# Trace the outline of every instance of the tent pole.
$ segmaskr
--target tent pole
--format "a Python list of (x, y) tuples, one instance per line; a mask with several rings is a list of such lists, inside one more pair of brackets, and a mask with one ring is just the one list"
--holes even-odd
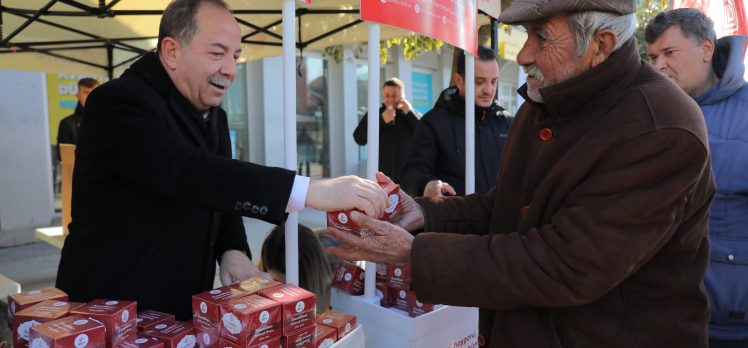
[[(376, 172), (378, 171), (379, 143), (379, 113), (380, 101), (379, 103), (380, 89), (379, 73), (380, 67), (380, 25), (369, 22), (368, 45), (368, 92), (367, 147), (367, 178), (376, 182)], [(365, 290), (364, 299), (376, 304), (378, 299), (375, 294), (376, 270), (376, 263), (367, 261), (365, 269)]]
[(466, 159), (465, 174), (465, 196), (475, 192), (475, 104), (475, 97), (474, 56), (465, 49), (465, 90), (465, 116), (465, 155)]
[(106, 48), (107, 52), (107, 63), (108, 61), (107, 70), (108, 76), (110, 80), (113, 79), (113, 47), (111, 44), (107, 44)]
[(13, 32), (7, 37), (0, 41), (0, 47), (8, 47), (10, 40), (20, 33), (22, 31), (37, 19), (57, 2), (57, 0), (51, 0), (48, 4), (43, 7), (32, 16), (29, 18)]
[[(285, 168), (295, 171), (297, 166), (296, 121), (296, 61), (295, 52), (296, 46), (294, 29), (295, 29), (295, 0), (284, 0), (282, 13), (283, 21), (283, 87), (284, 109), (284, 148)], [(299, 285), (298, 232), (298, 212), (291, 212), (288, 217), (285, 226), (285, 233), (286, 283)]]

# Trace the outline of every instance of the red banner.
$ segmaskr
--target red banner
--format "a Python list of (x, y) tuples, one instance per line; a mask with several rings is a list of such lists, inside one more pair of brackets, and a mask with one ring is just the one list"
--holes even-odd
[[(673, 0), (673, 8), (695, 8), (701, 10), (713, 21), (717, 38), (730, 35), (748, 35), (748, 9), (745, 5), (744, 0)], [(744, 78), (748, 79), (748, 70), (745, 71)], [(748, 56), (744, 60), (748, 68)]]
[(700, 10), (705, 13), (708, 17), (714, 21), (717, 37), (732, 35), (748, 35), (748, 8), (746, 8), (743, 0), (674, 0), (673, 4), (673, 8), (695, 8)]
[(371, 21), (408, 30), (452, 44), (477, 56), (477, 13), (476, 0), (361, 0), (360, 13), (362, 20)]

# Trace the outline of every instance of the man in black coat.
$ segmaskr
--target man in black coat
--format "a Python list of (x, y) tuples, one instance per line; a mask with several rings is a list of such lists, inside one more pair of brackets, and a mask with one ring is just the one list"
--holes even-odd
[[(402, 177), (401, 172), (411, 141), (412, 135), (418, 123), (417, 110), (413, 110), (411, 104), (404, 98), (405, 88), (401, 80), (393, 77), (385, 82), (382, 91), (383, 103), (379, 110), (379, 170), (396, 182), (400, 182)], [(353, 134), (355, 142), (362, 146), (367, 144), (368, 116), (368, 111), (360, 121)]]
[(92, 93), (86, 106), (86, 117), (81, 126), (73, 180), (72, 219), (58, 269), (57, 286), (68, 293), (72, 301), (89, 301), (96, 298), (136, 300), (140, 310), (152, 309), (175, 314), (179, 320), (191, 319), (191, 295), (212, 289), (217, 261), (223, 285), (261, 274), (251, 260), (241, 215), (278, 224), (284, 222), (288, 211), (296, 211), (308, 206), (322, 210), (360, 209), (372, 216), (379, 216), (386, 207), (386, 195), (376, 183), (351, 176), (310, 182), (308, 177), (295, 176), (293, 171), (232, 160), (226, 113), (217, 106), (236, 75), (236, 61), (241, 51), (241, 30), (222, 0), (176, 0), (167, 7), (161, 20), (157, 53), (146, 54), (119, 78), (101, 86)]
[[(465, 100), (464, 55), (459, 55), (457, 66), (458, 70), (454, 77), (456, 85), (443, 91), (432, 110), (425, 114), (419, 123), (413, 136), (411, 146), (402, 172), (404, 179), (402, 183), (411, 195), (437, 197), (444, 194), (457, 195), (465, 195)], [(479, 45), (478, 55), (475, 60), (475, 189), (476, 193), (485, 193), (495, 186), (503, 147), (513, 117), (494, 101), (499, 74), (498, 58), (492, 50)]]
[(58, 129), (57, 141), (58, 147), (58, 159), (60, 159), (59, 144), (77, 144), (78, 130), (81, 122), (86, 101), (88, 96), (94, 88), (98, 86), (98, 81), (92, 78), (83, 78), (78, 81), (77, 87), (78, 89), (76, 93), (77, 103), (74, 113), (66, 117), (61, 120)]

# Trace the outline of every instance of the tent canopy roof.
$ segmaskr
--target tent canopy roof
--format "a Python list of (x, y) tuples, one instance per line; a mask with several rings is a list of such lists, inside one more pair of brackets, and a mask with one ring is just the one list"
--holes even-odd
[[(63, 73), (73, 73), (103, 76), (110, 72), (115, 76), (122, 72), (131, 62), (146, 52), (153, 50), (156, 46), (160, 17), (169, 0), (0, 0), (0, 65), (4, 69), (29, 70)], [(297, 17), (296, 40), (298, 49), (320, 49), (333, 45), (366, 42), (368, 38), (368, 25), (359, 19), (359, 0), (314, 0), (312, 6), (297, 1)], [(227, 0), (242, 30), (244, 47), (241, 58), (249, 60), (282, 54), (282, 1)], [(406, 31), (388, 26), (381, 26), (381, 39), (385, 39), (410, 34)], [(488, 21), (484, 16), (480, 16), (483, 23)]]

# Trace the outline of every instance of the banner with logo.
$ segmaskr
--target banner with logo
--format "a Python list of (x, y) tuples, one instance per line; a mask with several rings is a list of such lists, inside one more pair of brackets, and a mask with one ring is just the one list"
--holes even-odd
[[(717, 38), (732, 35), (748, 35), (748, 9), (744, 0), (673, 0), (673, 8), (697, 8), (706, 14), (714, 23)], [(748, 66), (748, 55), (745, 60), (746, 66)], [(748, 80), (748, 69), (744, 76)]]
[(375, 22), (408, 30), (449, 43), (477, 56), (477, 13), (476, 0), (362, 0), (360, 11), (361, 19)]

